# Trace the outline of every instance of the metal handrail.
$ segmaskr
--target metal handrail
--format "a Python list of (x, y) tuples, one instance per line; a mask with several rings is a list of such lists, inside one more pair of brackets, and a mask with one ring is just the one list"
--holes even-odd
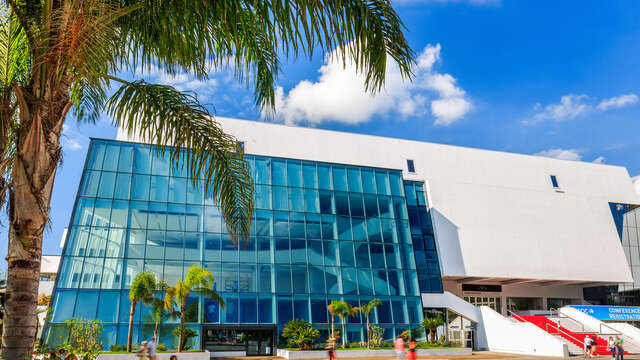
[[(572, 335), (561, 329), (560, 330), (560, 325), (556, 325), (556, 327), (555, 329), (558, 335), (561, 333), (568, 337), (572, 339), (579, 344), (582, 344), (584, 348), (584, 341), (582, 341)], [(547, 323), (546, 325), (545, 323), (545, 329), (549, 334), (553, 334), (550, 332), (549, 331), (549, 326), (551, 325), (553, 330), (553, 324), (551, 324)]]

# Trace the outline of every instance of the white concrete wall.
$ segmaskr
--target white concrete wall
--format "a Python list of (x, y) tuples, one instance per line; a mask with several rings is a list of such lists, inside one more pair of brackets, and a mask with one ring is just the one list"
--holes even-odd
[[(169, 360), (171, 355), (176, 355), (179, 360), (210, 360), (210, 353), (207, 351), (203, 352), (194, 352), (172, 353), (158, 353), (157, 358), (160, 360)], [(98, 356), (97, 360), (138, 360), (141, 359), (134, 354), (102, 354)]]
[(472, 321), (477, 323), (481, 321), (481, 317), (478, 311), (478, 308), (451, 293), (445, 290), (442, 294), (429, 294), (423, 293), (421, 297), (422, 299), (422, 304), (424, 308), (447, 308), (463, 316)]
[(542, 356), (564, 357), (568, 355), (568, 348), (565, 343), (531, 323), (515, 323), (489, 308), (482, 306), (480, 310), (482, 317), (481, 329), (478, 332), (478, 338), (485, 341), (485, 347), (491, 351), (519, 354)]
[[(443, 276), (488, 277), (618, 282), (631, 282), (632, 279), (607, 202), (640, 203), (640, 199), (634, 190), (627, 170), (623, 167), (555, 159), (429, 143), (240, 120), (216, 118), (225, 131), (245, 142), (245, 152), (252, 154), (397, 169), (403, 169), (405, 179), (426, 181), (434, 216), (437, 242)], [(549, 177), (555, 174), (564, 193), (553, 190)], [(416, 174), (406, 173), (406, 159), (414, 159)], [(119, 131), (118, 139), (134, 141), (144, 140)]]

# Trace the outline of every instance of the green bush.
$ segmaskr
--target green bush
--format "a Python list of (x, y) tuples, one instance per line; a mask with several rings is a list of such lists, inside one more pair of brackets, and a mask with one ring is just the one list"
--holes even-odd
[(318, 330), (313, 328), (305, 319), (295, 319), (288, 322), (285, 326), (281, 334), (287, 341), (288, 346), (297, 346), (301, 350), (311, 350), (313, 341), (321, 335)]
[(167, 346), (163, 343), (159, 343), (156, 347), (157, 350), (160, 351), (165, 351), (167, 350)]
[(114, 352), (121, 351), (121, 349), (122, 349), (120, 345), (116, 344), (112, 345), (111, 344), (110, 351)]

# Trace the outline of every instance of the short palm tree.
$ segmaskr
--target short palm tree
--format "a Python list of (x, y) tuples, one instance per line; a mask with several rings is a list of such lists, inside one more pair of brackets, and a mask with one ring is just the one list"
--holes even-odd
[(178, 307), (180, 316), (180, 326), (178, 352), (182, 351), (185, 345), (184, 332), (185, 313), (187, 306), (187, 301), (190, 295), (194, 294), (207, 297), (218, 302), (221, 308), (225, 308), (225, 303), (221, 296), (213, 289), (214, 281), (213, 275), (208, 271), (197, 265), (192, 265), (189, 269), (187, 274), (184, 280), (178, 280), (175, 286), (170, 287), (166, 290), (165, 301), (165, 308), (172, 309), (176, 306)]
[(355, 316), (357, 313), (359, 311), (350, 304), (345, 301), (337, 300), (332, 300), (331, 305), (336, 315), (341, 319), (342, 331), (342, 346), (346, 348), (346, 328), (345, 319), (350, 316)]
[(430, 341), (433, 342), (435, 341), (436, 332), (438, 327), (444, 325), (444, 321), (442, 316), (439, 314), (436, 316), (432, 316), (424, 318), (421, 324), (422, 328), (428, 329), (430, 337)]
[(366, 321), (367, 343), (367, 348), (370, 348), (370, 342), (371, 338), (370, 333), (370, 315), (372, 310), (376, 307), (382, 305), (382, 301), (378, 299), (374, 299), (356, 309), (365, 317)]
[(61, 133), (69, 111), (81, 122), (95, 122), (106, 110), (114, 123), (145, 140), (159, 145), (159, 153), (168, 151), (174, 164), (181, 162), (192, 179), (204, 179), (205, 193), (209, 193), (220, 206), (231, 236), (248, 236), (253, 205), (253, 189), (249, 168), (233, 137), (226, 135), (194, 95), (181, 92), (170, 86), (151, 84), (141, 80), (124, 81), (117, 74), (155, 66), (167, 73), (187, 72), (206, 80), (209, 71), (230, 67), (238, 79), (253, 85), (256, 105), (267, 110), (274, 108), (276, 80), (281, 67), (281, 57), (294, 58), (301, 55), (310, 58), (316, 53), (342, 49), (339, 58), (343, 63), (353, 62), (364, 77), (367, 90), (378, 91), (384, 83), (388, 59), (397, 63), (402, 74), (410, 78), (414, 55), (403, 34), (403, 25), (389, 0), (206, 0), (195, 1), (120, 0), (5, 0), (0, 7), (0, 206), (8, 197), (9, 232), (7, 293), (3, 326), (2, 356), (6, 359), (22, 359), (32, 350), (35, 325), (36, 292), (41, 259), (42, 236), (48, 222), (51, 198), (57, 167), (61, 160)]
[(146, 305), (151, 305), (154, 300), (154, 293), (157, 288), (157, 282), (155, 276), (149, 272), (143, 271), (135, 276), (131, 284), (131, 287), (129, 293), (129, 299), (131, 304), (128, 329), (127, 346), (127, 352), (131, 351), (133, 329), (133, 325), (135, 314), (135, 308), (140, 301)]
[[(151, 317), (155, 323), (154, 336), (159, 337), (159, 328), (160, 324), (165, 317), (176, 318), (180, 315), (171, 307), (167, 307), (163, 297), (154, 296), (151, 306)], [(160, 292), (164, 292), (170, 287), (164, 279), (157, 282), (156, 287), (156, 293)]]

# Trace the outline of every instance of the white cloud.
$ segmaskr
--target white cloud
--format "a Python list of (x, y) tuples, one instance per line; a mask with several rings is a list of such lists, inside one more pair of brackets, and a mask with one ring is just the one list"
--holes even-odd
[(167, 85), (171, 86), (180, 91), (190, 91), (196, 94), (200, 102), (211, 101), (214, 93), (218, 86), (219, 82), (214, 76), (218, 73), (211, 70), (207, 79), (199, 80), (192, 75), (187, 73), (181, 72), (174, 74), (168, 74), (164, 71), (155, 65), (151, 64), (144, 67), (138, 67), (135, 71), (135, 75), (153, 83)]
[(430, 111), (435, 118), (434, 125), (448, 125), (463, 118), (473, 107), (464, 90), (457, 85), (457, 81), (453, 76), (436, 72), (433, 67), (440, 59), (441, 45), (427, 45), (418, 58), (414, 71), (415, 77), (413, 82), (404, 81), (395, 62), (389, 57), (385, 87), (379, 93), (371, 94), (364, 89), (365, 77), (357, 72), (354, 63), (343, 64), (335, 52), (328, 55), (319, 71), (320, 75), (317, 81), (302, 80), (287, 93), (281, 87), (276, 90), (276, 114), (263, 113), (263, 117), (274, 115), (275, 119), (290, 124), (307, 123), (315, 125), (329, 121), (351, 124), (357, 124), (369, 121), (372, 117), (394, 115), (403, 118), (414, 116), (422, 116)]
[(605, 162), (605, 157), (601, 156), (599, 156), (591, 162), (599, 164), (604, 164)]
[(578, 161), (582, 159), (582, 150), (574, 149), (566, 149), (558, 148), (554, 149), (550, 149), (538, 152), (533, 155), (552, 158), (564, 160), (569, 160)]
[(638, 100), (638, 96), (631, 93), (605, 99), (600, 102), (597, 107), (598, 110), (605, 111), (611, 108), (619, 108), (630, 105), (635, 104)]
[(63, 124), (63, 129), (61, 139), (61, 144), (64, 150), (73, 151), (81, 150), (84, 146), (83, 144), (87, 141), (87, 137), (81, 134), (77, 131), (66, 124)]
[(630, 93), (601, 100), (597, 105), (595, 100), (584, 94), (570, 94), (562, 96), (559, 103), (543, 106), (538, 103), (534, 106), (534, 115), (530, 118), (523, 121), (524, 125), (532, 125), (545, 120), (564, 121), (595, 112), (602, 112), (635, 104), (638, 100), (638, 96), (634, 94)]

